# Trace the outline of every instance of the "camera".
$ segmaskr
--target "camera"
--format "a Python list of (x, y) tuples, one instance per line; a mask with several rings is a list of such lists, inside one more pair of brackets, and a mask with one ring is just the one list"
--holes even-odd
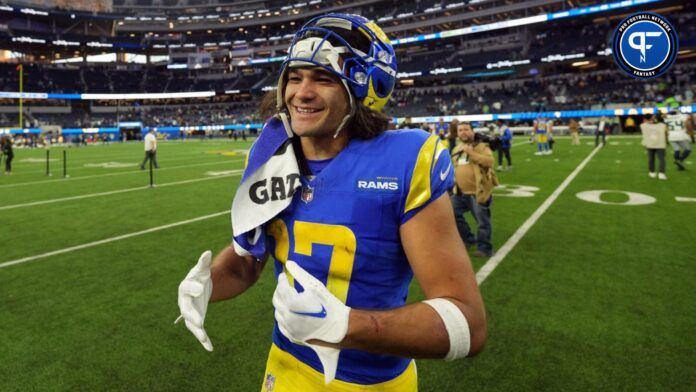
[(482, 133), (475, 133), (474, 138), (474, 143), (484, 143), (488, 144), (490, 149), (493, 151), (497, 150), (500, 146), (501, 142), (500, 138), (497, 136), (492, 137)]

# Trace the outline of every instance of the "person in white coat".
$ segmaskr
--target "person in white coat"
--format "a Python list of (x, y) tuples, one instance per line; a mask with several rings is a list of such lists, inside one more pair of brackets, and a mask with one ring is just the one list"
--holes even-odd
[(157, 143), (156, 133), (154, 130), (150, 130), (144, 138), (145, 157), (139, 169), (144, 170), (148, 160), (150, 160), (155, 168), (159, 167), (156, 159)]
[[(667, 142), (667, 125), (658, 118), (654, 118), (652, 114), (645, 115), (645, 120), (640, 126), (643, 137), (641, 144), (647, 149), (649, 169), (649, 175), (652, 179), (656, 177), (662, 180), (666, 180), (665, 169), (665, 153)], [(655, 170), (655, 156), (659, 161), (659, 174)]]

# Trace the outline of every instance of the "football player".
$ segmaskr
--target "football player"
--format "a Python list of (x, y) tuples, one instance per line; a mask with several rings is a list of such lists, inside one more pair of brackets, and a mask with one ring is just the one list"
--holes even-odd
[[(452, 360), (476, 354), (483, 348), (487, 333), (484, 306), (467, 252), (458, 234), (447, 192), (453, 185), (453, 172), (449, 155), (437, 136), (413, 129), (387, 131), (389, 120), (381, 111), (391, 95), (396, 79), (396, 56), (387, 36), (377, 25), (358, 15), (328, 14), (311, 19), (295, 35), (281, 69), (275, 101), (278, 111), (287, 116), (300, 151), (301, 191), (294, 193), (291, 205), (266, 224), (261, 240), (266, 242), (278, 282), (273, 298), (276, 320), (262, 391), (417, 391), (417, 376), (414, 358), (440, 358)], [(232, 245), (212, 260), (209, 250), (179, 286), (179, 306), (187, 326), (208, 351), (213, 347), (203, 326), (208, 303), (239, 296), (256, 281), (268, 260), (239, 255)], [(414, 275), (428, 300), (406, 304), (409, 285)]]
[(538, 149), (535, 155), (546, 155), (551, 154), (548, 137), (548, 128), (546, 119), (540, 116), (534, 123), (533, 131), (536, 136), (537, 144)]
[(665, 118), (665, 122), (668, 127), (668, 140), (673, 147), (674, 161), (679, 170), (685, 170), (684, 161), (690, 155), (692, 148), (692, 141), (694, 132), (692, 119), (689, 115), (672, 110)]

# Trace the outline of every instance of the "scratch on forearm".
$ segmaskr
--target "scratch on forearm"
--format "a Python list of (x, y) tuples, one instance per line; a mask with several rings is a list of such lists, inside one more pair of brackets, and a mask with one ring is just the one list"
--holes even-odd
[(379, 333), (380, 329), (378, 320), (377, 319), (374, 315), (370, 314), (369, 316), (372, 322), (374, 327), (374, 331), (376, 334)]

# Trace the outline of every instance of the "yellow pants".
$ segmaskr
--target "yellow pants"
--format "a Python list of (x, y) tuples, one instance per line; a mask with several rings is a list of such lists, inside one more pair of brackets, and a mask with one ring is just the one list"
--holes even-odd
[(544, 143), (548, 142), (548, 138), (547, 134), (537, 134), (536, 136), (538, 144), (539, 143)]
[(324, 375), (298, 360), (290, 354), (282, 350), (273, 344), (270, 350), (261, 392), (300, 392), (333, 391), (343, 392), (364, 391), (405, 392), (417, 392), (417, 374), (415, 362), (413, 360), (402, 374), (391, 380), (382, 383), (366, 385), (349, 383), (336, 379), (326, 386), (324, 382)]

